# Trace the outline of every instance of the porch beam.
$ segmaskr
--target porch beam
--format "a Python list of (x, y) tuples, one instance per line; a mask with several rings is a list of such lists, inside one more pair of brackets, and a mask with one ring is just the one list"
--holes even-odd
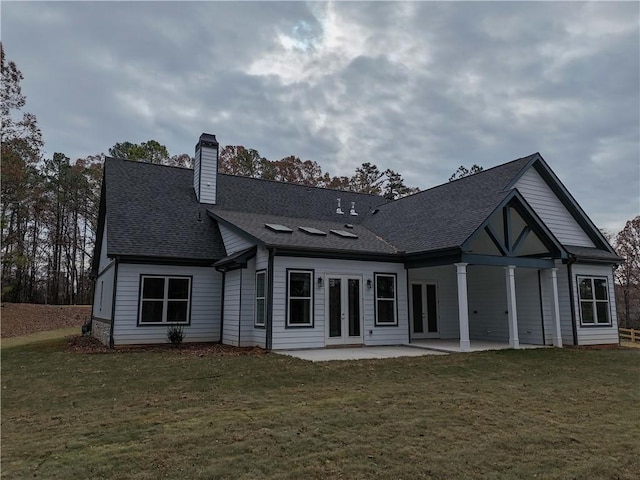
[(507, 250), (507, 252), (512, 253), (511, 244), (511, 215), (510, 206), (508, 205), (503, 208), (503, 214), (504, 244)]
[(531, 229), (529, 226), (525, 226), (522, 230), (514, 244), (512, 248), (512, 252), (514, 256), (518, 254), (519, 251), (522, 244), (527, 237)]
[(562, 348), (563, 345), (562, 340), (560, 320), (559, 301), (558, 291), (557, 274), (558, 269), (555, 268), (550, 269), (551, 291), (551, 296), (552, 318), (554, 328), (553, 345), (556, 347)]
[(481, 265), (504, 266), (513, 265), (517, 267), (532, 268), (539, 268), (543, 269), (548, 268), (552, 268), (556, 265), (552, 259), (547, 259), (531, 257), (505, 257), (488, 255), (484, 255), (468, 253), (463, 253), (461, 256), (461, 261), (473, 265)]
[(455, 263), (457, 271), (457, 283), (458, 305), (458, 309), (460, 336), (460, 351), (465, 352), (470, 350), (469, 327), (468, 302), (467, 293), (467, 273), (466, 271), (467, 263)]
[(519, 340), (517, 318), (517, 311), (515, 283), (515, 265), (510, 265), (505, 268), (505, 273), (507, 300), (508, 323), (509, 329), (509, 344), (510, 348), (519, 349)]
[(500, 253), (501, 255), (506, 256), (507, 254), (507, 250), (500, 242), (497, 238), (497, 236), (490, 225), (488, 223), (485, 227), (485, 230), (490, 239), (496, 247)]

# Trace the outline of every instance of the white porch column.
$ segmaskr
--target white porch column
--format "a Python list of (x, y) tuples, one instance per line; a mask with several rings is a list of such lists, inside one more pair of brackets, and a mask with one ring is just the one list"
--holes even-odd
[(551, 296), (552, 318), (554, 328), (553, 345), (560, 348), (563, 346), (562, 339), (560, 322), (559, 301), (558, 293), (557, 274), (558, 268), (550, 268), (551, 284)]
[(519, 340), (517, 318), (516, 291), (515, 288), (515, 265), (508, 265), (505, 269), (508, 317), (509, 335), (509, 347), (515, 349), (519, 348)]
[(464, 352), (470, 350), (469, 327), (468, 305), (467, 290), (467, 273), (466, 271), (467, 263), (456, 263), (457, 273), (458, 312), (459, 316), (460, 338), (460, 350)]

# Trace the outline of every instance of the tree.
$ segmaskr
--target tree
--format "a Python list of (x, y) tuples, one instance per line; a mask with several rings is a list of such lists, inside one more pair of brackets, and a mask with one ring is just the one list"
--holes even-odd
[(475, 174), (483, 171), (483, 167), (476, 165), (478, 164), (473, 164), (470, 170), (463, 166), (460, 166), (452, 175), (449, 179), (450, 182), (455, 180)]
[(150, 140), (139, 144), (135, 144), (128, 141), (116, 144), (108, 150), (110, 156), (118, 158), (140, 161), (157, 164), (170, 164), (170, 156), (166, 147), (155, 140)]
[(394, 200), (400, 198), (419, 192), (419, 188), (408, 187), (404, 185), (404, 181), (401, 175), (393, 170), (388, 169), (384, 172), (385, 180), (383, 195), (387, 200)]
[(616, 281), (621, 288), (623, 300), (623, 308), (621, 312), (620, 324), (632, 328), (635, 326), (640, 326), (640, 215), (626, 222), (625, 227), (616, 235), (616, 250), (619, 256), (623, 257), (624, 261), (616, 270), (615, 275)]
[(3, 298), (8, 297), (15, 301), (23, 301), (30, 269), (29, 248), (28, 241), (36, 204), (39, 200), (36, 194), (39, 183), (36, 166), (40, 156), (40, 150), (43, 144), (41, 133), (38, 127), (35, 115), (22, 111), (27, 99), (22, 93), (20, 83), (24, 76), (13, 61), (7, 61), (2, 43), (0, 43), (0, 58), (2, 81), (0, 92), (0, 113), (2, 117), (2, 127), (0, 137), (0, 155), (2, 159), (1, 182), (0, 242), (2, 246), (2, 266), (1, 277)]
[(382, 191), (382, 186), (384, 173), (380, 171), (376, 165), (366, 162), (361, 165), (361, 167), (356, 168), (355, 174), (351, 178), (351, 189), (356, 192), (380, 195)]
[(256, 178), (260, 178), (263, 167), (263, 161), (267, 159), (262, 158), (257, 150), (253, 149), (248, 149), (243, 146), (235, 146), (227, 145), (220, 151), (218, 168), (221, 173)]

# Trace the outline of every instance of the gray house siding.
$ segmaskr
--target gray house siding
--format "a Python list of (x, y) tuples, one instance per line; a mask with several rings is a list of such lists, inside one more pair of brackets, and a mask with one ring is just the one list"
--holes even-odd
[(216, 204), (217, 184), (216, 180), (217, 172), (217, 149), (203, 148), (200, 153), (201, 157), (199, 168), (200, 196), (199, 200), (201, 203)]
[(120, 263), (118, 267), (118, 273), (113, 337), (115, 345), (163, 343), (167, 343), (167, 325), (151, 325), (137, 326), (138, 318), (140, 280), (140, 274), (192, 276), (191, 298), (190, 325), (185, 326), (185, 342), (213, 342), (219, 340), (220, 326), (221, 274), (211, 267), (198, 267), (130, 264)]
[(240, 324), (241, 302), (241, 277), (243, 270), (239, 269), (225, 273), (224, 292), (224, 303), (223, 318), (224, 316), (222, 343), (235, 346), (239, 346)]
[(559, 260), (555, 262), (558, 269), (557, 275), (559, 307), (560, 313), (561, 333), (563, 344), (570, 345), (574, 344), (573, 328), (570, 295), (568, 275), (568, 269), (567, 265), (563, 265)]
[[(588, 345), (618, 343), (619, 340), (614, 288), (613, 273), (611, 266), (590, 265), (582, 264), (574, 264), (572, 267), (573, 281), (574, 289), (573, 287), (572, 298), (575, 308), (577, 334), (579, 345)], [(609, 311), (611, 318), (611, 326), (596, 327), (594, 326), (581, 326), (577, 276), (607, 277), (607, 281), (609, 298)]]
[(544, 180), (533, 167), (528, 169), (518, 181), (515, 186), (545, 224), (562, 244), (590, 247), (594, 247), (594, 244)]
[[(543, 327), (543, 319), (541, 307), (541, 300), (538, 273), (538, 269), (517, 268), (515, 273), (516, 289), (516, 296), (518, 323), (519, 343), (535, 345), (545, 345), (544, 333), (550, 331), (551, 325)], [(504, 282), (504, 270), (502, 274)]]
[(219, 224), (220, 231), (224, 244), (227, 255), (230, 255), (237, 252), (253, 246), (253, 244), (233, 232), (228, 228), (223, 225)]
[(110, 322), (112, 309), (114, 279), (115, 269), (113, 266), (106, 270), (103, 270), (101, 275), (97, 279), (95, 283), (93, 316), (98, 319), (107, 320)]
[[(326, 342), (325, 319), (325, 293), (327, 289), (326, 275), (356, 275), (362, 277), (363, 341), (364, 345), (385, 345), (404, 344), (408, 342), (408, 313), (406, 278), (404, 265), (395, 263), (368, 262), (345, 260), (287, 257), (275, 256), (274, 261), (273, 335), (273, 349), (318, 348), (325, 347)], [(314, 270), (313, 283), (313, 327), (286, 328), (286, 308), (287, 269), (295, 269)], [(367, 288), (367, 280), (373, 280), (375, 273), (395, 273), (397, 277), (397, 304), (398, 326), (376, 326), (374, 314), (374, 288)], [(321, 287), (316, 282), (320, 276), (325, 284)]]
[(248, 261), (247, 268), (242, 271), (242, 302), (240, 315), (241, 331), (239, 346), (254, 346), (258, 344), (257, 340), (254, 338), (256, 331), (254, 327), (255, 319), (255, 258)]

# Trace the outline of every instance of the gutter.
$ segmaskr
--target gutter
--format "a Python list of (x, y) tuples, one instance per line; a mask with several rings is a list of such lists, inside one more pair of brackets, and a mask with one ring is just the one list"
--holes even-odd
[(273, 290), (274, 268), (274, 257), (276, 253), (276, 248), (269, 248), (268, 265), (268, 276), (267, 287), (268, 301), (265, 337), (265, 350), (272, 350), (273, 324)]
[(574, 290), (573, 282), (572, 265), (577, 261), (576, 257), (572, 255), (569, 258), (567, 262), (568, 282), (570, 304), (570, 308), (572, 324), (573, 341), (576, 346), (578, 345), (578, 340), (577, 327), (575, 307)]
[(111, 323), (110, 325), (109, 348), (112, 349), (114, 348), (114, 333), (115, 315), (117, 292), (118, 270), (119, 262), (119, 258), (115, 256), (115, 264), (114, 279), (112, 301)]
[(220, 334), (219, 343), (222, 344), (223, 340), (224, 318), (224, 313), (225, 291), (225, 284), (226, 274), (223, 270), (222, 274), (221, 291), (221, 295), (220, 328)]

